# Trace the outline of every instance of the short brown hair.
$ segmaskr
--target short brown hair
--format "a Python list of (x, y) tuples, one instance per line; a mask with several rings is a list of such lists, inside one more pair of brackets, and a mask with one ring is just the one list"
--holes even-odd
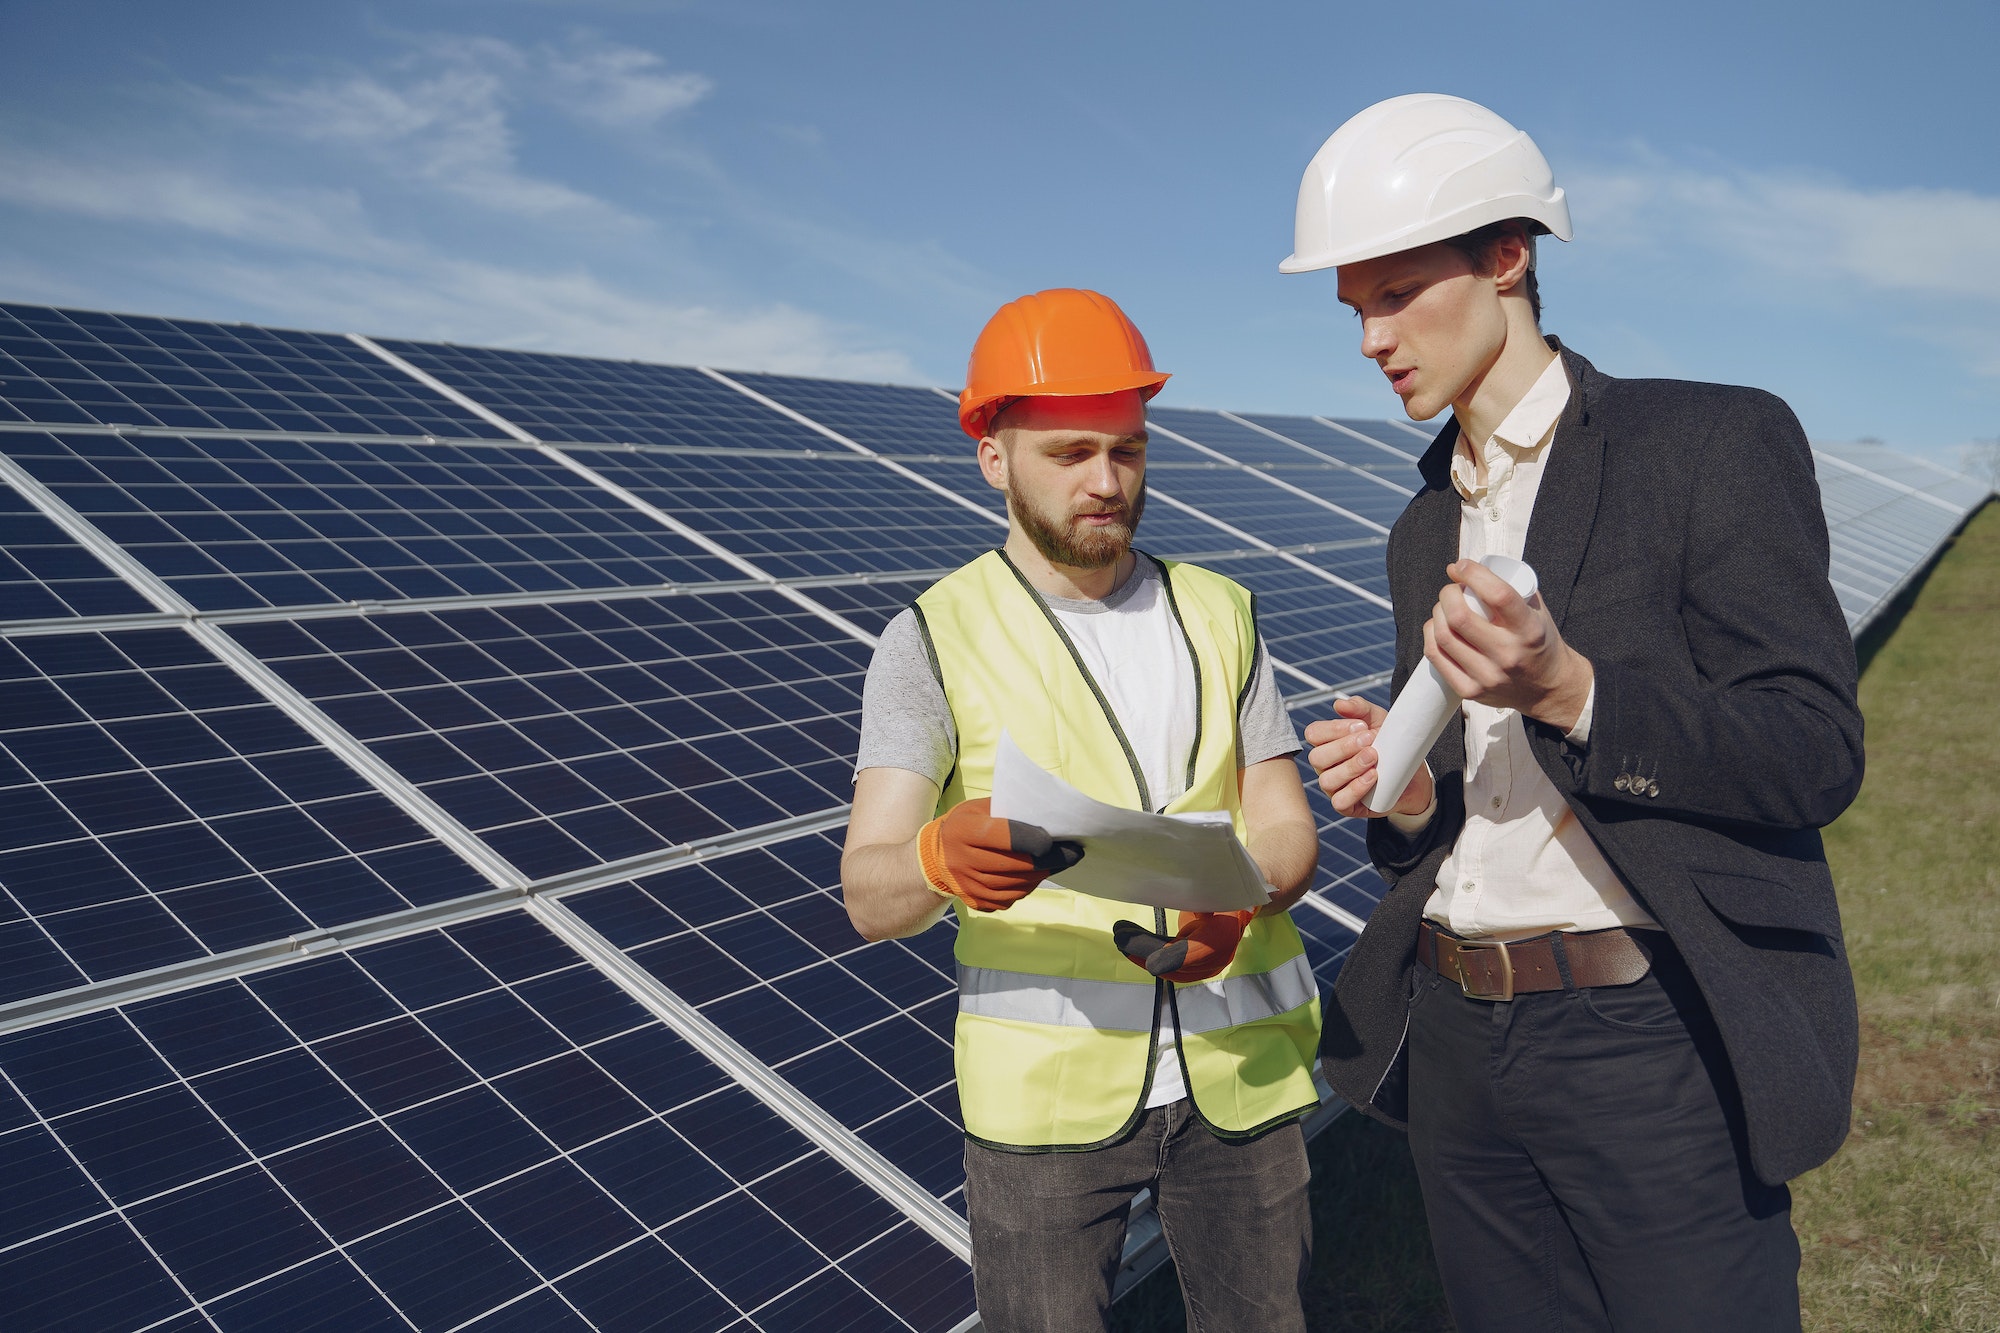
[(1522, 285), (1538, 328), (1542, 310), (1535, 267), (1535, 237), (1546, 229), (1529, 219), (1514, 218), (1492, 223), (1448, 239), (1442, 242), (1465, 254), (1476, 272), (1485, 275), (1498, 269), (1492, 250), (1498, 241), (1510, 235), (1519, 235), (1528, 249), (1530, 262)]

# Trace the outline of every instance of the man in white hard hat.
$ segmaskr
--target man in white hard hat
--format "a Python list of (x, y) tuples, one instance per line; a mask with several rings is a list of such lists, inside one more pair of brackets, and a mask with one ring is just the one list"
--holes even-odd
[[(1346, 963), (1325, 1021), (1324, 1068), (1334, 1087), (1368, 1114), (1408, 1129), (1440, 1270), (1460, 1330), (1772, 1330), (1800, 1325), (1787, 1180), (1829, 1158), (1846, 1136), (1858, 1030), (1835, 896), (1818, 833), (1859, 789), (1863, 759), (1853, 646), (1827, 577), (1828, 541), (1808, 444), (1786, 405), (1752, 388), (1608, 377), (1540, 330), (1536, 237), (1571, 238), (1567, 201), (1534, 142), (1489, 110), (1458, 98), (1413, 94), (1369, 107), (1329, 138), (1304, 174), (1288, 273), (1337, 268), (1338, 298), (1361, 318), (1361, 352), (1378, 363), (1412, 419), (1452, 418), (1419, 463), (1423, 486), (1391, 532), (1387, 560), (1398, 630), (1395, 690), (1426, 662), (1465, 703), (1385, 819), (1369, 812), (1383, 709), (1349, 698), (1306, 731), (1313, 763), (1337, 813), (1369, 818), (1369, 851), (1391, 887)], [(1541, 591), (1525, 600), (1478, 560), (1494, 553), (1528, 561)]]

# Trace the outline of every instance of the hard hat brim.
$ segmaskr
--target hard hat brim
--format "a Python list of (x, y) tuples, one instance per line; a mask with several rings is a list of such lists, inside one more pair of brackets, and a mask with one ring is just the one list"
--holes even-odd
[(1538, 223), (1553, 237), (1566, 243), (1574, 236), (1564, 192), (1559, 187), (1549, 199), (1531, 195), (1485, 202), (1408, 229), (1339, 250), (1324, 250), (1305, 255), (1295, 252), (1279, 263), (1279, 272), (1289, 274), (1317, 271), (1400, 253), (1459, 236), (1495, 222), (1518, 218)]
[(1001, 391), (990, 392), (972, 400), (962, 400), (959, 413), (961, 428), (975, 438), (983, 438), (983, 432), (975, 430), (974, 424), (997, 403), (1027, 397), (1076, 397), (1100, 395), (1138, 389), (1149, 400), (1170, 377), (1170, 373), (1153, 371), (1143, 372), (1135, 371), (1015, 386)]

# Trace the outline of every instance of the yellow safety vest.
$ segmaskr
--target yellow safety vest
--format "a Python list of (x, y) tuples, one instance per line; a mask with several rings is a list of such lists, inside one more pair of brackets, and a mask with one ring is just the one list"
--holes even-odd
[[(1117, 951), (1111, 929), (1119, 919), (1144, 919), (1149, 910), (1068, 890), (1051, 880), (1006, 911), (980, 914), (959, 906), (958, 963), (960, 999), (955, 1046), (960, 1105), (968, 1134), (992, 1147), (1085, 1150), (1119, 1140), (1142, 1114), (1154, 1062), (1156, 1001), (1166, 996), (1193, 1105), (1202, 1122), (1221, 1135), (1247, 1137), (1317, 1105), (1311, 1070), (1321, 1029), (1317, 988), (1296, 927), (1285, 914), (1254, 919), (1229, 969), (1211, 981), (1182, 985), (1156, 981)], [(1058, 622), (1004, 553), (995, 550), (956, 570), (916, 599), (917, 620), (957, 726), (958, 761), (941, 794), (937, 812), (990, 793), (995, 750), (1004, 726), (1028, 757), (1093, 797), (1129, 809), (1153, 808), (1143, 774), (1119, 723)], [(1195, 666), (1200, 709), (1187, 789), (1166, 812), (1228, 810), (1242, 835), (1236, 710), (1252, 676), (1257, 641), (1253, 598), (1235, 582), (1192, 565), (1156, 561)], [(1155, 911), (1153, 927), (1166, 934), (1166, 913)]]

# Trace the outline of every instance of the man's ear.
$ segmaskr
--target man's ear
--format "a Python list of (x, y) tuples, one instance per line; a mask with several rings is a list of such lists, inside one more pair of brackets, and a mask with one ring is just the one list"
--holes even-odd
[(980, 440), (977, 449), (977, 460), (983, 476), (989, 485), (997, 490), (1005, 490), (1007, 477), (1006, 458), (1004, 447), (995, 435), (989, 433)]
[(1533, 262), (1534, 249), (1526, 234), (1517, 228), (1511, 228), (1493, 240), (1491, 254), (1495, 270), (1494, 277), (1497, 289), (1503, 293), (1517, 291), (1523, 286)]

